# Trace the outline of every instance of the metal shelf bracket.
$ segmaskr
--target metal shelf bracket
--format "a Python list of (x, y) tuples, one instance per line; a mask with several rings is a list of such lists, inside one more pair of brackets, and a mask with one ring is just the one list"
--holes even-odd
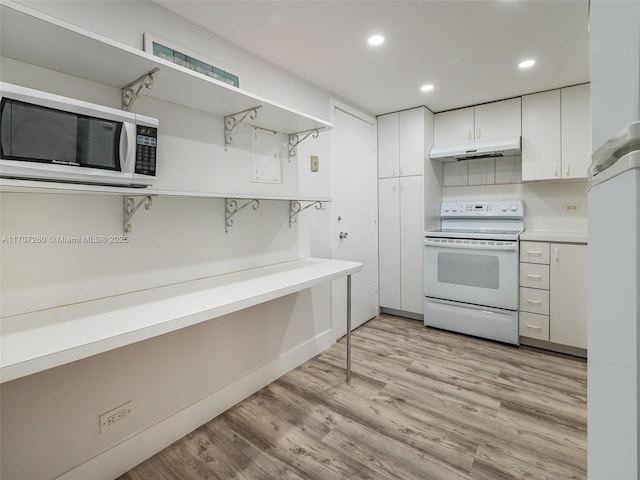
[(321, 126), (321, 128), (289, 134), (288, 139), (288, 155), (289, 159), (297, 155), (297, 146), (305, 140), (310, 136), (313, 136), (313, 138), (318, 138), (321, 129), (325, 128)]
[(123, 197), (124, 203), (123, 231), (125, 235), (130, 233), (132, 230), (131, 220), (135, 214), (143, 203), (145, 210), (150, 210), (152, 206), (152, 196), (148, 195), (144, 195), (140, 201), (136, 203), (136, 197), (132, 196), (127, 196)]
[(238, 205), (238, 199), (229, 198), (225, 198), (225, 233), (228, 233), (229, 228), (233, 226), (233, 220), (232, 218), (236, 213), (250, 205), (251, 205), (253, 210), (257, 210), (260, 205), (260, 201), (257, 199), (250, 200), (239, 206)]
[(248, 116), (251, 121), (257, 118), (258, 110), (261, 106), (259, 106), (241, 111), (234, 114), (228, 115), (224, 117), (224, 134), (225, 151), (227, 151), (228, 147), (233, 141), (232, 134), (236, 127), (244, 121)]
[(152, 88), (154, 79), (153, 75), (160, 70), (157, 66), (151, 71), (135, 80), (122, 89), (122, 100), (123, 110), (129, 111), (138, 97), (143, 88), (150, 89)]
[(299, 213), (315, 205), (315, 210), (321, 210), (323, 207), (323, 201), (314, 201), (303, 207), (299, 201), (289, 200), (289, 228), (292, 228), (293, 224), (297, 223), (297, 218)]

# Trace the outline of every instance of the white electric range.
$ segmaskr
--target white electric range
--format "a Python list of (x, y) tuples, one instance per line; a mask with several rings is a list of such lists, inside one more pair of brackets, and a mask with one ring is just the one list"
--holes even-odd
[(513, 344), (519, 344), (518, 324), (519, 244), (519, 236), (524, 230), (524, 204), (520, 201), (493, 201), (489, 202), (449, 201), (441, 204), (441, 230), (425, 232), (424, 247), (424, 288), (425, 292), (424, 324), (429, 326)]

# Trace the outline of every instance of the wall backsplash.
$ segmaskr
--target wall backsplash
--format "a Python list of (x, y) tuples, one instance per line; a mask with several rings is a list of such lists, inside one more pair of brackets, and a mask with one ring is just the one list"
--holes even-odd
[(522, 173), (522, 164), (521, 155), (496, 158), (458, 161), (444, 164), (444, 187), (483, 185), (508, 184), (514, 184), (521, 183)]
[(521, 155), (501, 158), (453, 162), (444, 164), (443, 201), (456, 200), (504, 200), (519, 199), (525, 203), (525, 228), (529, 230), (585, 233), (587, 229), (587, 181), (563, 181), (540, 183), (521, 183)]

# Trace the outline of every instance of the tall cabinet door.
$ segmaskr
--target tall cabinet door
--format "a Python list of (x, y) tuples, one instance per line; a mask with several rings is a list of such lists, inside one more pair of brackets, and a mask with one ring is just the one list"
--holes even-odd
[(424, 230), (423, 220), (424, 216), (423, 176), (400, 177), (400, 244), (401, 257), (400, 261), (401, 279), (401, 307), (403, 311), (421, 314), (423, 313), (424, 294), (423, 285), (423, 266)]
[(552, 342), (587, 349), (587, 245), (550, 244), (550, 341)]
[(424, 138), (425, 134), (424, 129), (424, 109), (422, 107), (404, 111), (399, 113), (399, 176), (419, 175), (423, 174), (425, 154)]
[(382, 115), (377, 118), (378, 134), (378, 178), (396, 177), (400, 175), (399, 164), (399, 113), (392, 113), (390, 114)]
[(379, 205), (378, 211), (379, 219), (379, 283), (380, 307), (401, 310), (401, 263), (400, 254), (401, 250), (400, 241), (400, 179), (398, 177), (379, 179)]

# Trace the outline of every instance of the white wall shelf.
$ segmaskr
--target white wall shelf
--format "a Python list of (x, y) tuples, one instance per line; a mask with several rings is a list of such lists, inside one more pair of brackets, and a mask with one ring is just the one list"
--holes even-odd
[[(362, 263), (309, 257), (304, 259), (287, 262), (94, 300), (45, 310), (2, 318), (2, 328), (0, 338), (0, 382), (6, 382), (91, 356), (226, 315), (336, 279), (359, 272), (362, 268)], [(348, 323), (350, 319), (349, 305), (347, 305)]]
[[(228, 232), (233, 223), (232, 217), (245, 206), (251, 205), (255, 211), (260, 205), (260, 201), (289, 201), (289, 229), (297, 221), (297, 214), (313, 205), (318, 210), (322, 209), (324, 204), (333, 201), (330, 197), (319, 196), (317, 197), (290, 195), (247, 194), (200, 192), (191, 192), (167, 190), (158, 190), (151, 188), (137, 188), (115, 187), (96, 185), (86, 185), (67, 183), (45, 182), (28, 180), (6, 179), (0, 178), (0, 193), (63, 194), (122, 195), (124, 199), (123, 222), (123, 231), (125, 235), (131, 233), (132, 226), (130, 221), (142, 204), (148, 211), (152, 205), (152, 197), (156, 196), (171, 197), (187, 197), (225, 199), (225, 232)], [(238, 200), (248, 200), (244, 204), (238, 207)], [(309, 206), (301, 207), (301, 203), (309, 202)]]
[(203, 111), (219, 116), (232, 118), (240, 112), (256, 110), (257, 116), (249, 121), (251, 125), (268, 130), (293, 135), (303, 132), (332, 130), (332, 124), (246, 91), (208, 77), (145, 52), (54, 18), (8, 0), (2, 0), (0, 7), (0, 26), (1, 38), (0, 55), (20, 61), (122, 89), (128, 87), (134, 79), (146, 78), (153, 70), (153, 88), (141, 90), (144, 95)]

